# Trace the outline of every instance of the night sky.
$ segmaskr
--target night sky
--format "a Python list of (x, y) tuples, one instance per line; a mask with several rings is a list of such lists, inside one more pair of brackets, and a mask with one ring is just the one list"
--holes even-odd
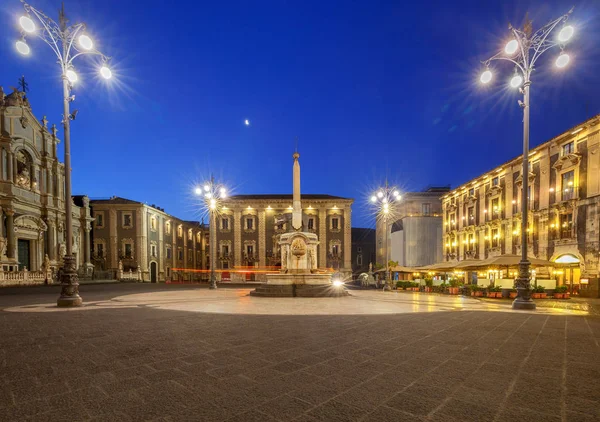
[[(505, 46), (508, 21), (520, 26), (527, 10), (536, 28), (577, 6), (571, 20), (578, 30), (567, 49), (573, 60), (567, 69), (558, 73), (552, 66), (559, 50), (548, 51), (539, 63), (531, 93), (531, 140), (533, 147), (600, 112), (600, 4), (597, 0), (579, 1), (349, 1), (247, 1), (66, 0), (65, 7), (72, 22), (84, 20), (99, 48), (113, 59), (116, 80), (107, 85), (96, 76), (91, 60), (76, 61), (82, 83), (76, 87), (74, 107), (80, 111), (72, 127), (73, 193), (98, 198), (116, 195), (157, 205), (180, 218), (193, 219), (200, 215), (193, 197), (193, 184), (213, 174), (237, 193), (291, 193), (293, 140), (298, 136), (303, 192), (355, 197), (353, 226), (374, 227), (367, 203), (371, 191), (388, 179), (403, 190), (420, 190), (431, 184), (456, 186), (521, 153), (522, 127), (517, 93), (506, 87), (514, 69), (507, 63), (498, 66), (494, 85), (484, 90), (477, 84), (481, 61)], [(28, 81), (34, 114), (60, 124), (62, 109), (60, 75), (49, 48), (39, 40), (31, 40), (32, 56), (24, 59), (13, 49), (18, 33), (16, 21), (22, 10), (19, 0), (2, 0), (0, 7), (0, 83), (8, 93), (22, 73)], [(35, 0), (33, 5), (56, 19), (59, 0)]]

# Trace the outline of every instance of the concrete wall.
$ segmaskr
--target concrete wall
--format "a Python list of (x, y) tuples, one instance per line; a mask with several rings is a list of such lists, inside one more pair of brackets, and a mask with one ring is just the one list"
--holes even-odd
[(404, 228), (391, 234), (391, 260), (397, 261), (399, 265), (413, 267), (424, 266), (442, 261), (442, 217), (437, 217), (416, 216), (412, 217), (405, 217), (402, 222)]

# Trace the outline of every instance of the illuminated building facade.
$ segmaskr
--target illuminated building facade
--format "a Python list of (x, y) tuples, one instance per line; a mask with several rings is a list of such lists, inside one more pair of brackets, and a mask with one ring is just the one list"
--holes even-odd
[[(600, 224), (600, 114), (530, 150), (529, 193), (529, 216), (528, 239), (530, 256), (563, 264), (554, 274), (558, 284), (571, 286), (574, 292), (581, 290), (582, 295), (598, 296)], [(444, 234), (443, 238), (444, 260), (484, 259), (502, 254), (521, 254), (521, 188), (522, 184), (521, 159), (516, 158), (453, 190), (443, 197)]]
[[(217, 219), (217, 269), (222, 270), (255, 267), (277, 267), (281, 265), (280, 249), (278, 242), (280, 235), (287, 232), (291, 223), (292, 207), (292, 195), (235, 195), (224, 200), (222, 209)], [(304, 230), (318, 234), (319, 244), (317, 248), (317, 267), (328, 268), (349, 276), (352, 272), (351, 252), (352, 248), (351, 231), (351, 207), (353, 199), (321, 194), (302, 194), (302, 206)], [(260, 278), (248, 273), (252, 280), (259, 280)], [(236, 275), (232, 272), (232, 280)]]

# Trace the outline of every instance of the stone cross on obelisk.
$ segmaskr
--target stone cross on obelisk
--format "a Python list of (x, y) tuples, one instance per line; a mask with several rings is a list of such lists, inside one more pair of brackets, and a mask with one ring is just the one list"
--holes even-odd
[(300, 191), (300, 176), (299, 153), (296, 151), (293, 155), (294, 160), (293, 169), (293, 200), (292, 225), (293, 229), (299, 231), (302, 227), (302, 211)]

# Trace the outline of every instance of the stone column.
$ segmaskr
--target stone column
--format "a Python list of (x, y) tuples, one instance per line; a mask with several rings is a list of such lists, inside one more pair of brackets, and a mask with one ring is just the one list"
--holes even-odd
[(233, 247), (234, 251), (234, 266), (237, 267), (241, 265), (242, 251), (241, 230), (242, 232), (241, 225), (241, 211), (236, 207), (233, 214), (234, 221), (233, 225), (234, 235), (234, 243)]
[(162, 216), (157, 215), (158, 243), (157, 249), (158, 249), (157, 253), (158, 257), (158, 269), (157, 280), (159, 280), (160, 274), (165, 272), (164, 266), (166, 258), (166, 252), (164, 244), (164, 232), (165, 222)]
[(188, 237), (187, 239), (188, 234), (186, 229), (182, 224), (183, 244), (183, 266), (184, 268), (188, 268), (188, 246), (187, 248)]
[(7, 151), (7, 181), (9, 181), (14, 182), (14, 178), (13, 167), (14, 163), (13, 158), (13, 153), (9, 151)]
[(143, 206), (136, 211), (138, 216), (137, 220), (139, 224), (135, 227), (137, 238), (137, 245), (136, 245), (139, 255), (138, 264), (141, 268), (142, 273), (145, 274), (148, 272), (148, 223), (148, 214), (145, 206)]
[(10, 209), (6, 209), (5, 212), (6, 216), (7, 238), (7, 249), (6, 254), (7, 258), (15, 259), (15, 244), (16, 238), (15, 240), (14, 219), (14, 210)]
[(352, 272), (351, 243), (351, 209), (349, 204), (344, 207), (344, 245), (343, 247), (344, 269), (350, 273)]
[(16, 184), (17, 178), (17, 174), (18, 168), (17, 159), (15, 154), (12, 154), (13, 163), (12, 174), (12, 179)]
[(118, 262), (119, 264), (118, 255), (118, 239), (117, 230), (118, 220), (117, 211), (114, 209), (110, 209), (108, 215), (109, 213), (109, 234), (110, 262), (110, 268), (114, 270), (118, 268)]
[(55, 241), (55, 223), (48, 218), (47, 224), (48, 228), (46, 233), (47, 245), (47, 249), (46, 249), (48, 256), (51, 261), (54, 261), (56, 258), (55, 252), (56, 248)]
[(319, 230), (318, 234), (319, 246), (319, 256), (317, 264), (318, 267), (325, 267), (327, 264), (327, 238), (326, 234), (327, 228), (327, 212), (326, 208), (320, 208), (319, 211)]
[(87, 265), (91, 265), (91, 240), (90, 231), (91, 229), (88, 222), (84, 222), (85, 226), (84, 227), (84, 263), (87, 267)]
[(267, 266), (266, 257), (266, 210), (259, 210), (258, 213), (258, 257), (260, 266)]

